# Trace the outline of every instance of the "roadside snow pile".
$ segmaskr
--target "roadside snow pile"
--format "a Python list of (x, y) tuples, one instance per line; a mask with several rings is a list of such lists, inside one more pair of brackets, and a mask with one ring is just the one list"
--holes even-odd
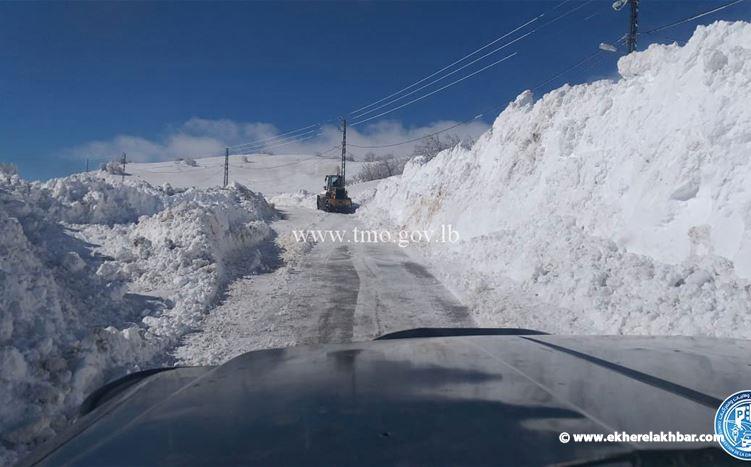
[(751, 24), (719, 22), (698, 28), (685, 46), (657, 45), (619, 60), (620, 80), (561, 87), (535, 101), (528, 90), (517, 97), (470, 150), (454, 147), (423, 165), (418, 158), (408, 165), (402, 176), (383, 182), (361, 216), (410, 229), (437, 229), (450, 223), (463, 239), (455, 245), (433, 244), (426, 252), (447, 271), (445, 279), (474, 310), (481, 325), (530, 326), (558, 332), (609, 333), (694, 334), (750, 337), (751, 217), (751, 93)]
[(12, 173), (0, 173), (0, 320), (0, 465), (13, 463), (28, 450), (67, 425), (84, 396), (107, 380), (148, 365), (171, 363), (165, 355), (187, 331), (193, 329), (224, 285), (226, 264), (247, 252), (242, 259), (259, 262), (261, 254), (255, 247), (272, 236), (267, 221), (275, 215), (262, 197), (237, 184), (228, 189), (187, 190), (178, 194), (168, 188), (155, 188), (148, 184), (105, 175), (77, 175), (44, 183), (28, 183)]
[(118, 177), (107, 176), (100, 178), (85, 174), (79, 174), (64, 178), (51, 180), (40, 186), (41, 189), (33, 190), (31, 202), (47, 210), (47, 215), (64, 222), (82, 224), (96, 223), (110, 225), (119, 223), (136, 222), (141, 215), (151, 215), (163, 209), (166, 201), (164, 196), (145, 182), (130, 182), (119, 185), (119, 189), (113, 189), (113, 183)]
[(316, 194), (308, 192), (309, 191), (303, 189), (292, 193), (284, 193), (271, 197), (269, 201), (272, 205), (282, 207), (304, 207), (312, 209), (316, 209)]

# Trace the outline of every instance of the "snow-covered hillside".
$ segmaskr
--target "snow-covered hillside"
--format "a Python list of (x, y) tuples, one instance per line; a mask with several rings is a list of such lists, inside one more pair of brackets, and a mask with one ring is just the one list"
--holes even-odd
[(469, 150), (458, 147), (444, 152), (428, 163), (412, 162), (401, 176), (383, 182), (361, 215), (367, 220), (421, 229), (450, 224), (460, 233), (463, 242), (453, 245), (434, 245), (426, 251), (445, 270), (445, 278), (474, 310), (483, 325), (535, 327), (555, 332), (682, 334), (702, 334), (750, 337), (751, 209), (751, 24), (719, 22), (698, 28), (686, 45), (651, 45), (648, 50), (626, 56), (619, 61), (620, 79), (559, 88), (537, 99), (525, 91), (501, 113), (490, 130)]
[[(313, 193), (321, 191), (325, 175), (336, 174), (341, 160), (335, 153), (323, 156), (307, 155), (276, 155), (252, 154), (244, 156), (229, 156), (229, 179), (242, 184), (255, 192), (264, 194), (267, 198), (284, 193), (292, 193), (303, 190)], [(174, 187), (195, 187), (204, 188), (221, 186), (223, 179), (224, 157), (207, 158), (195, 159), (195, 166), (179, 161), (127, 164), (127, 172), (137, 178), (145, 180), (156, 186), (168, 183)], [(347, 171), (348, 179), (352, 179), (361, 169), (363, 162), (347, 162)]]
[(42, 183), (28, 183), (12, 173), (0, 173), (0, 329), (0, 465), (9, 465), (32, 446), (65, 427), (85, 395), (110, 379), (147, 365), (163, 363), (169, 359), (167, 352), (183, 334), (194, 328), (222, 288), (230, 260), (261, 264), (261, 254), (256, 247), (271, 236), (268, 221), (275, 215), (263, 197), (236, 183), (225, 190), (218, 189), (177, 191), (154, 187), (142, 181), (109, 176), (102, 172), (73, 176)]

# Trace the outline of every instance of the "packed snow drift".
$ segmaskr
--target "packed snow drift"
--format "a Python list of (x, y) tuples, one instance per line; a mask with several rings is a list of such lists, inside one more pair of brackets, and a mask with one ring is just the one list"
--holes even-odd
[(401, 176), (382, 182), (361, 215), (367, 220), (413, 229), (435, 228), (449, 223), (462, 235), (460, 243), (432, 245), (425, 251), (444, 272), (445, 280), (475, 312), (483, 325), (531, 327), (554, 332), (589, 333), (695, 334), (751, 337), (751, 283), (751, 189), (751, 24), (720, 22), (698, 28), (686, 45), (651, 45), (647, 50), (622, 57), (618, 64), (620, 79), (559, 88), (536, 100), (529, 90), (516, 97), (472, 148), (453, 147), (428, 162), (415, 158)]
[(43, 183), (24, 181), (12, 172), (0, 172), (0, 321), (0, 465), (8, 465), (33, 446), (66, 426), (84, 397), (106, 381), (147, 365), (169, 364), (169, 352), (181, 336), (195, 328), (222, 289), (230, 260), (261, 263), (262, 259), (257, 247), (272, 235), (267, 223), (275, 214), (263, 197), (236, 183), (227, 189), (175, 190), (168, 186), (156, 188), (146, 183), (99, 173), (72, 176)]

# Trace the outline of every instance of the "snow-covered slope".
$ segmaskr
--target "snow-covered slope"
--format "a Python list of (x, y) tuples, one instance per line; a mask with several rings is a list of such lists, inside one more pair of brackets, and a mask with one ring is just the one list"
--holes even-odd
[[(293, 155), (275, 155), (253, 154), (244, 156), (230, 156), (229, 179), (244, 185), (255, 192), (259, 192), (268, 197), (284, 193), (293, 193), (303, 190), (313, 193), (321, 191), (325, 175), (336, 174), (341, 160), (337, 156)], [(127, 172), (156, 186), (168, 183), (174, 187), (198, 187), (203, 188), (220, 186), (223, 181), (224, 157), (196, 159), (194, 166), (178, 161), (155, 163), (140, 163), (127, 165)], [(362, 162), (347, 162), (347, 173), (349, 179), (353, 177), (361, 170)]]
[(698, 28), (685, 46), (657, 45), (619, 60), (620, 79), (559, 88), (535, 101), (530, 91), (520, 94), (469, 151), (460, 147), (445, 151), (426, 165), (414, 160), (400, 177), (383, 182), (362, 215), (370, 219), (412, 228), (435, 228), (451, 223), (464, 240), (456, 245), (436, 245), (428, 251), (445, 266), (447, 278), (487, 325), (529, 325), (560, 332), (701, 333), (750, 337), (749, 286), (741, 277), (751, 278), (751, 73), (751, 24), (719, 22)]
[(13, 174), (0, 172), (0, 302), (0, 465), (8, 465), (35, 444), (47, 438), (66, 425), (85, 395), (108, 380), (146, 365), (167, 361), (166, 351), (195, 326), (221, 290), (229, 260), (237, 260), (238, 252), (250, 252), (239, 260), (261, 262), (261, 254), (255, 247), (271, 236), (268, 222), (275, 214), (262, 197), (237, 184), (226, 189), (176, 191), (155, 188), (145, 182), (97, 174), (76, 175), (43, 183), (28, 183)]

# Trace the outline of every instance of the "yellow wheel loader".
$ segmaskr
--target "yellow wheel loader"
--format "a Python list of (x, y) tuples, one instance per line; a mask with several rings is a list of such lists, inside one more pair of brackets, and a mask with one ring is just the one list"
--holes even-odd
[(349, 213), (354, 212), (354, 207), (352, 201), (348, 196), (345, 186), (346, 160), (346, 120), (342, 119), (343, 140), (342, 145), (341, 169), (337, 175), (325, 175), (325, 181), (324, 192), (317, 195), (317, 209), (329, 212)]
[(349, 213), (353, 211), (353, 206), (352, 201), (348, 196), (344, 183), (344, 177), (340, 175), (327, 175), (325, 178), (325, 192), (317, 195), (317, 209), (329, 212), (336, 212)]

